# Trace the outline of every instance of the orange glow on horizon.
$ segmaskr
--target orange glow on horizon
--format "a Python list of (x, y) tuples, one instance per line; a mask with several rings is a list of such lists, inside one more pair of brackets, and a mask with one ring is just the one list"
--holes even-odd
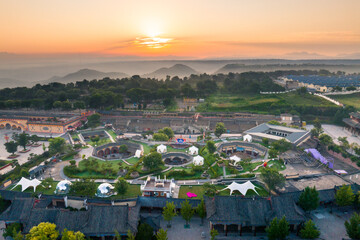
[(109, 0), (105, 3), (89, 0), (66, 1), (60, 0), (34, 0), (0, 1), (0, 21), (7, 24), (1, 24), (0, 52), (35, 54), (91, 53), (113, 55), (160, 56), (185, 56), (197, 58), (216, 57), (259, 57), (284, 55), (296, 52), (306, 52), (334, 56), (360, 52), (360, 18), (358, 12), (360, 1), (356, 0), (295, 0), (291, 1), (285, 0), (225, 0), (207, 0), (172, 2), (161, 0), (148, 1), (144, 0), (133, 1), (117, 0)]

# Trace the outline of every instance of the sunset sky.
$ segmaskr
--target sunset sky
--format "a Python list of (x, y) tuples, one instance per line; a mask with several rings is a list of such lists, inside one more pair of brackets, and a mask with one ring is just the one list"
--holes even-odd
[(183, 0), (179, 1), (171, 0), (138, 0), (134, 1), (104, 0), (0, 0), (0, 52), (27, 54), (89, 53), (96, 54), (148, 56), (171, 56), (200, 58), (253, 57), (279, 56), (297, 52), (306, 52), (329, 56), (356, 53), (360, 53), (360, 0)]

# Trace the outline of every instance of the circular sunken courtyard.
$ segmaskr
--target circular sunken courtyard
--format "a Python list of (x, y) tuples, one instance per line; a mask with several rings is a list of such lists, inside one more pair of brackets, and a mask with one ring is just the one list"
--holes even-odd
[(175, 166), (186, 165), (192, 163), (193, 157), (190, 155), (185, 153), (175, 152), (169, 152), (171, 153), (166, 153), (162, 155), (162, 158), (165, 164), (166, 165), (171, 166)]
[[(135, 143), (124, 140), (120, 140), (115, 143), (110, 143), (94, 148), (93, 155), (100, 158), (107, 159), (123, 159), (128, 158), (134, 156), (136, 151), (141, 149), (141, 148), (140, 144)], [(122, 144), (127, 146), (127, 150), (125, 152), (121, 152), (121, 148)]]

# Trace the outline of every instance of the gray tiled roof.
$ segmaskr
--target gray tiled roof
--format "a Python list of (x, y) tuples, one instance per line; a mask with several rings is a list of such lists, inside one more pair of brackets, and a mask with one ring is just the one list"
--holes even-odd
[(245, 226), (267, 226), (273, 217), (281, 218), (282, 216), (286, 216), (287, 221), (292, 224), (299, 224), (306, 221), (303, 210), (299, 208), (291, 197), (253, 198), (245, 198), (237, 196), (231, 196), (227, 197), (219, 196), (212, 198), (205, 197), (205, 201), (207, 212), (207, 218), (214, 223), (227, 224), (242, 224)]
[(286, 132), (288, 135), (284, 138), (288, 140), (290, 142), (294, 144), (298, 144), (303, 138), (310, 135), (309, 131), (301, 130), (302, 129), (291, 128), (283, 126), (273, 125), (265, 123), (264, 123), (257, 126), (246, 131), (244, 132), (250, 134), (252, 133), (254, 134), (259, 133), (266, 134), (270, 140), (273, 136), (278, 137), (280, 137), (279, 136), (268, 134), (265, 132), (271, 129), (277, 130), (281, 132)]

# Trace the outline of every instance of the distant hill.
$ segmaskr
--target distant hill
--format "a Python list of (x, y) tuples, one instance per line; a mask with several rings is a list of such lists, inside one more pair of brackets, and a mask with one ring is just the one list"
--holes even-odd
[[(228, 74), (229, 72), (238, 73), (246, 72), (251, 71), (255, 71), (260, 72), (258, 71), (268, 72), (280, 70), (286, 71), (287, 70), (319, 70), (323, 69), (328, 70), (332, 72), (340, 70), (345, 69), (345, 65), (338, 65), (322, 63), (298, 63), (294, 61), (293, 63), (267, 64), (251, 64), (253, 65), (238, 63), (227, 64), (214, 73), (216, 74), (219, 73)], [(355, 69), (357, 67), (351, 67)], [(351, 66), (347, 67), (350, 68)]]
[(90, 69), (82, 69), (78, 71), (73, 73), (68, 74), (63, 77), (54, 76), (47, 80), (41, 82), (44, 83), (49, 83), (53, 82), (68, 83), (72, 82), (81, 81), (85, 79), (87, 80), (102, 79), (106, 77), (117, 79), (115, 78), (121, 78), (128, 77), (128, 75), (124, 73), (118, 72), (102, 72)]
[(165, 79), (166, 77), (167, 76), (175, 76), (182, 77), (189, 76), (192, 74), (198, 74), (198, 72), (192, 68), (188, 66), (181, 64), (175, 64), (174, 66), (167, 68), (166, 67), (162, 68), (159, 69), (151, 73), (149, 73), (142, 76), (145, 77), (154, 78)]
[(30, 83), (27, 83), (23, 81), (10, 78), (0, 78), (0, 89), (5, 88), (11, 88), (20, 87), (29, 86)]

